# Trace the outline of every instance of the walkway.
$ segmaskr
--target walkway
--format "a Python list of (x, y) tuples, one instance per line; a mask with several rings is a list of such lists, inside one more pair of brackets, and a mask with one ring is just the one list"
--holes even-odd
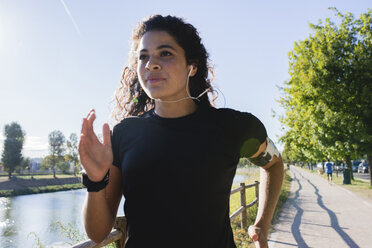
[(315, 174), (306, 171), (292, 166), (291, 171), (293, 179), (291, 187), (291, 194), (284, 206), (278, 222), (274, 227), (274, 231), (269, 238), (269, 248), (293, 247), (310, 248), (342, 248), (346, 247), (359, 248), (372, 248), (372, 202), (361, 198), (353, 193), (339, 186), (330, 184), (324, 179)]

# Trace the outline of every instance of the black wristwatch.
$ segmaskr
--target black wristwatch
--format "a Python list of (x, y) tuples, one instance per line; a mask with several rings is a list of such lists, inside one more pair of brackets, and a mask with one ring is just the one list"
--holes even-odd
[(82, 184), (86, 187), (88, 192), (97, 192), (103, 189), (108, 185), (109, 180), (109, 176), (110, 168), (102, 180), (98, 182), (94, 182), (89, 179), (86, 173), (82, 173)]

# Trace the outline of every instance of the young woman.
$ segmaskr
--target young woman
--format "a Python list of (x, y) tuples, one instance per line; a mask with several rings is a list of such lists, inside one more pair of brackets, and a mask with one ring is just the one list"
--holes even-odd
[(261, 167), (260, 192), (259, 208), (256, 221), (249, 229), (249, 234), (255, 242), (257, 247), (267, 247), (267, 235), (273, 213), (279, 194), (283, 177), (283, 166), (280, 155), (268, 138), (263, 124), (253, 115), (229, 109), (215, 109), (207, 94), (213, 92), (209, 76), (214, 74), (208, 63), (208, 55), (195, 28), (178, 17), (155, 15), (140, 23), (134, 31), (128, 65), (124, 69), (120, 87), (116, 93), (117, 105), (113, 115), (120, 121), (114, 128), (111, 135), (108, 124), (103, 125), (103, 143), (99, 142), (93, 130), (93, 123), (96, 117), (93, 109), (83, 121), (79, 151), (81, 162), (86, 172), (83, 176), (83, 182), (89, 189), (83, 211), (85, 229), (89, 237), (97, 243), (103, 240), (111, 231), (122, 195), (125, 197), (124, 209), (127, 220), (127, 235), (126, 248), (156, 248), (177, 247), (230, 248), (235, 247), (229, 216), (229, 200), (231, 187), (239, 159), (245, 156)]

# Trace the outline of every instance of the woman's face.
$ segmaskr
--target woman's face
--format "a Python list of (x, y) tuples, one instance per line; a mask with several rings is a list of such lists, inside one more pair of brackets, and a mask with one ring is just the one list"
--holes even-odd
[(173, 37), (165, 31), (149, 31), (144, 34), (139, 43), (137, 59), (138, 64), (137, 69), (138, 76), (142, 87), (148, 96), (155, 99), (160, 99), (164, 101), (178, 100), (187, 96), (186, 86), (186, 82), (190, 68), (191, 67), (186, 65), (185, 53), (182, 47), (180, 47)]

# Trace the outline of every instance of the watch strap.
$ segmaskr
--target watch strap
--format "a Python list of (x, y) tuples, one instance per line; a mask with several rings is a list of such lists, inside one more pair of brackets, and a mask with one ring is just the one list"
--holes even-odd
[(86, 187), (88, 192), (97, 192), (103, 189), (108, 185), (109, 181), (109, 177), (110, 169), (109, 169), (104, 177), (101, 181), (97, 182), (95, 182), (91, 181), (86, 173), (82, 173), (82, 184)]

